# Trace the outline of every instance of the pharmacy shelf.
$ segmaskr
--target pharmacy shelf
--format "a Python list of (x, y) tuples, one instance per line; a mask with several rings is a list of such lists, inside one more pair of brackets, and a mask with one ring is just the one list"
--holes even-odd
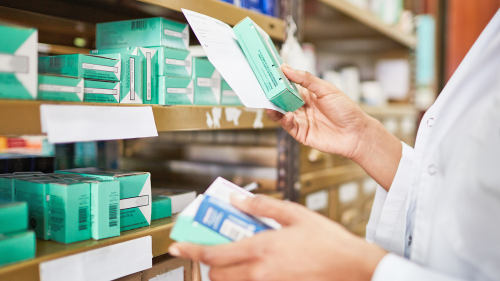
[(186, 9), (201, 13), (220, 20), (228, 24), (233, 26), (243, 19), (248, 16), (273, 38), (282, 41), (284, 40), (284, 28), (285, 26), (284, 21), (278, 18), (272, 17), (246, 9), (238, 7), (220, 0), (139, 0), (141, 1), (181, 12), (181, 9)]
[(173, 225), (172, 217), (153, 221), (150, 226), (122, 232), (120, 236), (101, 240), (90, 240), (69, 244), (63, 244), (51, 241), (37, 240), (36, 258), (30, 260), (14, 264), (4, 267), (0, 267), (0, 280), (35, 281), (40, 280), (39, 275), (39, 264), (51, 260), (104, 247), (111, 245), (128, 241), (142, 237), (148, 236), (152, 236), (152, 253), (154, 257), (164, 254), (168, 252), (168, 247), (174, 242), (169, 237), (170, 231)]
[(402, 45), (408, 48), (413, 49), (416, 47), (417, 39), (414, 34), (409, 34), (405, 33), (401, 30), (395, 26), (388, 25), (371, 12), (360, 8), (344, 0), (317, 0), (327, 5), (372, 29), (382, 34), (392, 40), (397, 42)]
[[(195, 130), (213, 130), (236, 129), (248, 129), (275, 128), (279, 125), (269, 120), (264, 109), (250, 109), (239, 106), (167, 106), (151, 105), (153, 112), (157, 129), (160, 132)], [(0, 100), (0, 135), (42, 135), (40, 117), (40, 106), (43, 104), (50, 104), (112, 106), (148, 106), (146, 105), (112, 104), (98, 103), (81, 103), (33, 101), (11, 100)], [(234, 112), (237, 111), (240, 115), (236, 122), (233, 120), (229, 121), (225, 113), (230, 111)], [(213, 117), (215, 112), (220, 112), (219, 127)]]

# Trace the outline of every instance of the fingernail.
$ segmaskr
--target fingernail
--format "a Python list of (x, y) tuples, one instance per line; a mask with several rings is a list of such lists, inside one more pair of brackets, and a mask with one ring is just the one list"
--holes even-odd
[(238, 201), (238, 202), (242, 202), (246, 200), (247, 198), (247, 196), (242, 194), (231, 194), (231, 200)]
[(172, 256), (180, 256), (180, 250), (178, 248), (174, 246), (170, 246), (168, 250), (169, 254)]
[(296, 70), (293, 68), (289, 65), (285, 63), (284, 64), (283, 62), (282, 67), (286, 68), (290, 70)]

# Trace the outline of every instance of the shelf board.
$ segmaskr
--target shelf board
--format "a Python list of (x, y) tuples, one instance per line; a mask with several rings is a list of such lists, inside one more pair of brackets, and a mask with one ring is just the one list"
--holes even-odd
[(413, 50), (416, 46), (417, 39), (415, 35), (405, 33), (398, 28), (394, 26), (389, 25), (384, 22), (371, 12), (360, 8), (344, 0), (317, 0), (323, 3), (348, 16), (370, 28), (382, 34), (392, 40), (397, 42), (402, 45)]
[(124, 242), (142, 237), (148, 236), (152, 237), (152, 253), (154, 257), (164, 254), (168, 252), (168, 247), (174, 242), (169, 237), (170, 231), (173, 225), (172, 218), (166, 218), (153, 221), (150, 226), (122, 232), (120, 236), (110, 238), (101, 240), (89, 240), (68, 244), (63, 244), (51, 241), (37, 240), (36, 258), (30, 260), (14, 264), (4, 267), (0, 267), (0, 280), (36, 281), (39, 280), (39, 264), (43, 262), (87, 251), (104, 247), (115, 244)]
[[(242, 106), (171, 106), (149, 105), (152, 107), (158, 132), (176, 131), (197, 130), (251, 129), (266, 128), (275, 128), (279, 125), (269, 120), (266, 115), (265, 110), (257, 109), (249, 109)], [(47, 104), (84, 105), (107, 106), (150, 106), (148, 105), (114, 104), (98, 103), (57, 102), (43, 101), (2, 100), (0, 100), (0, 135), (42, 135), (40, 117), (40, 105)], [(214, 108), (221, 108), (220, 127), (209, 127), (207, 120), (207, 114), (212, 118)], [(237, 125), (232, 121), (228, 121), (226, 115), (227, 108), (235, 108), (241, 111)], [(254, 126), (259, 124), (263, 126)]]
[(204, 14), (222, 21), (230, 25), (234, 26), (243, 19), (248, 16), (273, 38), (282, 41), (284, 40), (284, 29), (285, 25), (283, 20), (235, 6), (220, 0), (140, 0), (140, 1), (181, 12), (183, 8)]

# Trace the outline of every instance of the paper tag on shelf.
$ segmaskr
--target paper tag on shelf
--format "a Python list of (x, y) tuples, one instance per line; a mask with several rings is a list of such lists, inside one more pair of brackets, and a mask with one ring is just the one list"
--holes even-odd
[(41, 263), (39, 267), (40, 271), (40, 281), (64, 281), (68, 280), (77, 281), (88, 281), (111, 280), (144, 270), (152, 267), (152, 241), (151, 236), (147, 236), (117, 244), (49, 261)]
[(60, 143), (89, 141), (123, 139), (150, 137), (158, 136), (152, 109), (151, 107), (98, 106), (82, 105), (41, 105), (40, 109), (42, 133), (47, 133), (49, 143)]

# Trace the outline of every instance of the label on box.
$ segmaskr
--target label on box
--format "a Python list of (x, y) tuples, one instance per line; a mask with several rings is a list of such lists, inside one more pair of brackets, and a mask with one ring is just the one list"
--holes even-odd
[(79, 93), (81, 92), (81, 87), (65, 86), (58, 85), (44, 84), (40, 84), (39, 86), (39, 90), (42, 91), (60, 92)]
[(223, 202), (207, 195), (201, 203), (195, 216), (194, 221), (199, 223), (215, 231), (233, 241), (238, 241), (245, 238), (252, 237), (255, 233), (269, 229), (273, 229), (271, 227), (253, 217), (242, 212), (231, 205)]
[(28, 73), (28, 68), (29, 58), (24, 56), (19, 56), (4, 54), (0, 54), (0, 72), (19, 73)]
[(82, 63), (82, 68), (84, 69), (88, 69), (101, 71), (105, 71), (109, 72), (118, 73), (118, 67), (108, 66), (94, 64), (86, 63)]
[(223, 90), (222, 93), (223, 96), (237, 96), (237, 94), (232, 90)]
[(217, 87), (219, 86), (220, 80), (219, 79), (209, 78), (198, 77), (197, 80), (197, 86), (202, 87)]
[(147, 195), (143, 195), (145, 196), (141, 196), (123, 199), (120, 200), (120, 208), (121, 210), (125, 209), (134, 208), (138, 207), (145, 206), (149, 205), (149, 196)]
[(164, 34), (170, 36), (176, 37), (184, 39), (187, 39), (188, 34), (183, 33), (170, 30), (166, 29), (164, 29)]
[(168, 59), (167, 57), (165, 60), (165, 64), (175, 65), (180, 66), (184, 66), (189, 67), (191, 64), (191, 62), (186, 60)]
[(193, 93), (193, 89), (189, 88), (167, 88), (167, 93), (174, 94), (191, 94)]
[(99, 94), (113, 95), (117, 95), (118, 94), (116, 89), (110, 89), (92, 88), (84, 88), (84, 93)]
[(135, 100), (135, 59), (133, 58), (129, 58), (130, 68), (130, 100)]

